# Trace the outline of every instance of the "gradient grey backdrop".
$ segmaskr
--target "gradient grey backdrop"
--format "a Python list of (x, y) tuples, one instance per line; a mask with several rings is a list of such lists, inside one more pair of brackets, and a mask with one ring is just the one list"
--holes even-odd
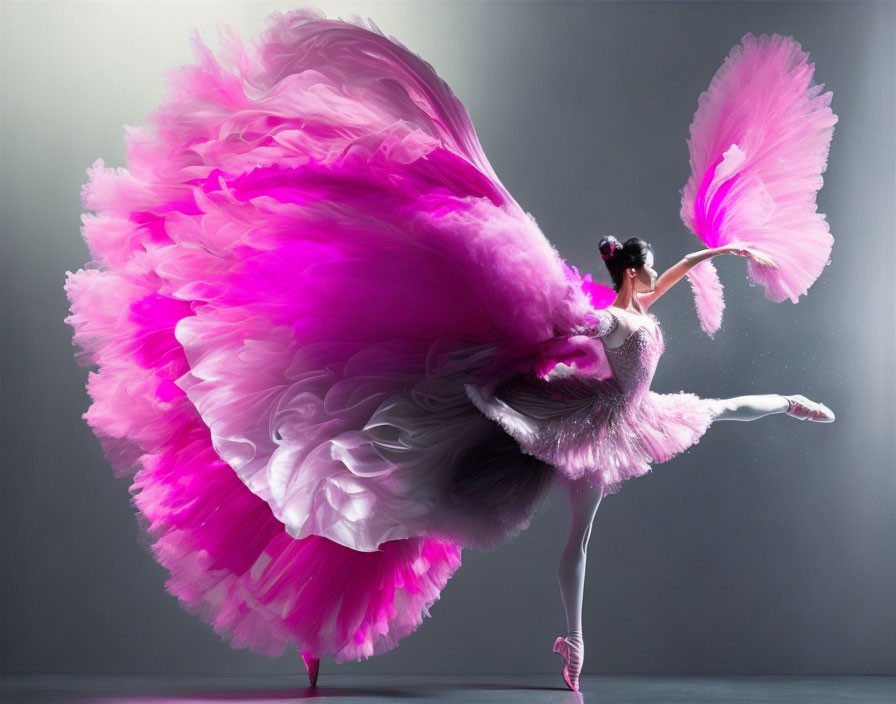
[[(597, 515), (590, 551), (585, 609), (586, 673), (807, 673), (896, 674), (896, 536), (894, 458), (894, 34), (896, 14), (892, 3), (318, 3), (332, 17), (364, 14), (434, 65), (466, 105), (497, 174), (570, 262), (607, 280), (594, 246), (604, 232), (651, 240), (660, 270), (700, 245), (678, 220), (679, 192), (689, 174), (685, 140), (697, 97), (745, 31), (793, 34), (810, 53), (839, 116), (819, 204), (836, 238), (831, 263), (800, 304), (773, 304), (746, 282), (743, 258), (716, 258), (728, 297), (724, 326), (713, 342), (700, 332), (687, 282), (656, 305), (668, 343), (653, 386), (658, 391), (689, 390), (708, 397), (772, 392), (801, 393), (830, 405), (839, 417), (833, 425), (802, 423), (784, 416), (716, 424), (698, 445), (603, 502)], [(108, 166), (124, 166), (124, 124), (141, 125), (164, 93), (163, 68), (192, 61), (187, 38), (193, 25), (217, 51), (216, 26), (230, 23), (245, 39), (260, 31), (268, 11), (293, 7), (289, 2), (4, 2), (1, 6), (2, 136), (3, 461), (0, 512), (2, 543), (0, 654), (4, 672), (170, 672), (285, 673), (303, 670), (295, 653), (275, 661), (228, 645), (164, 591), (165, 573), (139, 545), (126, 480), (114, 478), (85, 422), (87, 371), (75, 365), (62, 281), (88, 259), (79, 231), (79, 190), (91, 161), (102, 156)], [(391, 653), (340, 668), (344, 672), (548, 672), (560, 668), (550, 644), (566, 628), (554, 572), (569, 522), (565, 495), (555, 492), (518, 540), (492, 553), (470, 552), (422, 627)]]

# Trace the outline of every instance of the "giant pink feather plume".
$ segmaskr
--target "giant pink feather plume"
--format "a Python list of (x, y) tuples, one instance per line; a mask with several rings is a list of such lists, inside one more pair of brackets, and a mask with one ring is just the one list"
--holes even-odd
[[(559, 360), (584, 357), (563, 342), (595, 310), (587, 279), (567, 267), (534, 222), (501, 185), (481, 148), (466, 110), (431, 66), (374, 26), (325, 19), (317, 10), (273, 13), (267, 30), (248, 47), (226, 28), (222, 61), (195, 35), (192, 41), (196, 64), (170, 72), (170, 90), (146, 127), (127, 128), (127, 169), (109, 169), (98, 159), (83, 190), (83, 233), (93, 261), (65, 281), (79, 362), (99, 367), (87, 380), (93, 403), (84, 415), (118, 475), (133, 474), (134, 501), (174, 595), (238, 646), (275, 656), (291, 644), (306, 655), (356, 659), (387, 651), (418, 626), (459, 564), (463, 546), (492, 546), (526, 526), (547, 475), (517, 448), (500, 449), (495, 428), (466, 398), (462, 382), (503, 358), (549, 371)], [(491, 497), (507, 498), (458, 521), (466, 503)], [(445, 467), (458, 467), (457, 495), (448, 494)], [(600, 350), (591, 347), (592, 366), (598, 369)], [(467, 464), (478, 468), (477, 476), (462, 475)], [(489, 456), (496, 474), (486, 476)]]
[[(788, 298), (795, 303), (808, 290), (828, 262), (833, 240), (823, 214), (817, 212), (816, 194), (821, 187), (836, 117), (830, 107), (832, 92), (822, 92), (824, 84), (813, 84), (814, 64), (807, 63), (808, 55), (793, 38), (776, 35), (756, 37), (748, 33), (732, 51), (699, 98), (688, 141), (692, 173), (682, 192), (681, 216), (685, 224), (710, 248), (737, 242), (770, 255), (778, 265), (776, 269), (748, 261), (749, 278), (764, 288), (768, 299), (777, 302)], [(701, 326), (708, 333), (713, 334), (720, 325), (723, 306), (722, 291), (715, 269), (708, 261), (690, 271)]]

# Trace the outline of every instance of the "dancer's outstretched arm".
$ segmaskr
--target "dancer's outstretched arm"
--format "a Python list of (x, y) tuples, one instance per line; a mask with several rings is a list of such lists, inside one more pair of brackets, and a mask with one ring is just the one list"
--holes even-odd
[(648, 293), (639, 294), (639, 300), (645, 309), (649, 308), (653, 303), (679, 281), (698, 263), (715, 256), (723, 254), (732, 254), (742, 256), (748, 256), (758, 263), (770, 266), (776, 266), (773, 259), (751, 248), (735, 244), (729, 244), (723, 246), (701, 250), (688, 254), (677, 263), (665, 271), (658, 277), (654, 290)]

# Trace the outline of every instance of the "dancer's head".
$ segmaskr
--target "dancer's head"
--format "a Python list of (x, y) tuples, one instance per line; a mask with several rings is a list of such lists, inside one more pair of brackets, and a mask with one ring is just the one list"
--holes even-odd
[(635, 292), (647, 292), (653, 290), (657, 276), (656, 272), (653, 268), (653, 254), (650, 244), (636, 237), (629, 238), (623, 243), (611, 235), (602, 237), (598, 245), (598, 249), (607, 267), (613, 281), (614, 290), (618, 293), (625, 286), (630, 286)]

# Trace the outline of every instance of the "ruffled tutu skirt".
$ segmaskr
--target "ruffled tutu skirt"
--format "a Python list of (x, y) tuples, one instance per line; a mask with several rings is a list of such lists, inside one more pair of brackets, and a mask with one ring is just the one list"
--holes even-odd
[(649, 390), (639, 395), (625, 392), (613, 378), (603, 379), (574, 374), (547, 380), (534, 375), (520, 375), (499, 386), (492, 397), (486, 397), (474, 386), (467, 386), (468, 396), (483, 414), (497, 423), (516, 440), (523, 451), (555, 467), (565, 479), (603, 487), (605, 495), (615, 494), (626, 480), (649, 473), (652, 463), (665, 462), (698, 442), (715, 418), (717, 399), (708, 399), (686, 392), (663, 394)]

